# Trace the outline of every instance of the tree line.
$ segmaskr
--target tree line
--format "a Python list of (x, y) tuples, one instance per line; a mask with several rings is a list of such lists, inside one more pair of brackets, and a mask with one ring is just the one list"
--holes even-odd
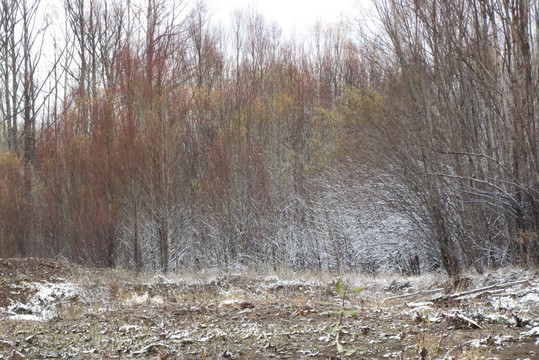
[(0, 256), (53, 256), (94, 266), (124, 266), (138, 271), (159, 270), (166, 272), (185, 267), (250, 267), (379, 271), (390, 268), (416, 273), (421, 268), (442, 269), (452, 276), (470, 266), (481, 272), (488, 267), (539, 263), (539, 83), (539, 11), (537, 3), (524, 0), (458, 0), (452, 1), (374, 0), (375, 15), (368, 27), (360, 22), (316, 26), (308, 37), (300, 41), (283, 37), (281, 30), (254, 11), (236, 11), (228, 29), (214, 25), (205, 4), (174, 1), (65, 0), (54, 19), (45, 15), (39, 0), (0, 1)]

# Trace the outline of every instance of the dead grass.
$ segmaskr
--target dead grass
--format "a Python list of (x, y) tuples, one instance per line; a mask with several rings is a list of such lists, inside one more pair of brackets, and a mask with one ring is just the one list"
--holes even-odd
[[(290, 358), (336, 358), (340, 355), (332, 345), (340, 300), (333, 285), (340, 276), (349, 285), (367, 287), (361, 294), (347, 293), (346, 309), (358, 309), (358, 314), (346, 315), (343, 325), (342, 341), (345, 348), (354, 351), (352, 358), (380, 359), (385, 358), (408, 359), (477, 358), (532, 358), (537, 348), (537, 337), (521, 335), (539, 324), (537, 303), (523, 301), (538, 294), (537, 272), (511, 269), (480, 276), (467, 273), (467, 287), (478, 287), (493, 282), (520, 277), (531, 278), (535, 284), (533, 288), (516, 287), (507, 290), (515, 294), (511, 307), (503, 306), (493, 297), (473, 298), (443, 307), (433, 304), (416, 309), (410, 301), (399, 299), (386, 301), (387, 297), (441, 287), (449, 280), (439, 274), (429, 274), (419, 277), (405, 277), (395, 274), (368, 276), (360, 273), (337, 276), (331, 273), (296, 273), (289, 269), (273, 272), (227, 273), (215, 270), (198, 273), (186, 271), (165, 277), (152, 275), (135, 276), (126, 270), (94, 270), (63, 263), (34, 260), (10, 262), (8, 267), (0, 261), (0, 269), (17, 270), (29, 283), (72, 282), (82, 289), (77, 297), (44, 299), (54, 302), (55, 316), (47, 321), (21, 320), (5, 306), (0, 306), (0, 315), (5, 318), (0, 325), (0, 358), (7, 358), (15, 349), (28, 358), (76, 358), (87, 359), (137, 358), (200, 359), (203, 353), (207, 359), (231, 358), (241, 359)], [(15, 274), (0, 278), (0, 286), (14, 296), (5, 299), (8, 303), (30, 301), (35, 294), (22, 285)], [(466, 325), (453, 323), (446, 313), (461, 311), (481, 323), (483, 329), (474, 329)], [(520, 329), (511, 319), (514, 314), (528, 320)]]

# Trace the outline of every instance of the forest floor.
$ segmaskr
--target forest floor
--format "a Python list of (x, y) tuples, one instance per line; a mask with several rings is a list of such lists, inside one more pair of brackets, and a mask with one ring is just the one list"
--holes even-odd
[[(336, 277), (329, 274), (300, 274), (289, 272), (270, 274), (244, 274), (212, 272), (137, 277), (125, 271), (90, 269), (67, 263), (41, 259), (0, 259), (0, 359), (109, 359), (132, 358), (155, 359), (335, 359), (343, 358), (370, 359), (537, 359), (539, 355), (539, 269), (504, 269), (481, 275), (467, 274), (457, 283), (440, 274), (427, 274), (416, 278), (390, 274), (374, 276), (351, 274), (344, 276), (343, 284), (365, 287), (365, 291), (355, 293), (343, 285), (344, 307), (349, 313), (338, 314), (343, 302), (335, 287)], [(334, 342), (339, 330), (341, 349)], [(340, 330), (335, 329), (341, 318)]]

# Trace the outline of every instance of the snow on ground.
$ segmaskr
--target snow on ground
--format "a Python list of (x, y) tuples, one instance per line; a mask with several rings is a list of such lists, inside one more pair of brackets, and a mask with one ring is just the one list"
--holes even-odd
[[(221, 306), (244, 301), (247, 291), (252, 297), (253, 293), (264, 294), (283, 289), (295, 289), (308, 291), (318, 286), (325, 286), (335, 281), (339, 277), (324, 275), (314, 275), (276, 274), (260, 276), (243, 275), (243, 279), (253, 281), (246, 289), (242, 285), (233, 283), (242, 275), (233, 276), (229, 275), (217, 276), (213, 274), (201, 279), (200, 275), (178, 277), (174, 275), (170, 277), (159, 275), (158, 281), (154, 278), (142, 284), (147, 287), (172, 285), (181, 286), (191, 286), (195, 288), (206, 285), (214, 286), (218, 290)], [(76, 300), (88, 304), (105, 300), (102, 295), (103, 291), (97, 291), (102, 294), (96, 296), (95, 290), (85, 289), (83, 285), (68, 281), (55, 283), (43, 281), (39, 282), (23, 282), (18, 285), (12, 285), (17, 291), (26, 292), (31, 295), (26, 302), (14, 301), (3, 311), (12, 319), (47, 321), (56, 316), (58, 304)], [(529, 282), (513, 286), (504, 292), (492, 297), (489, 304), (493, 309), (509, 311), (518, 310), (526, 312), (539, 305), (539, 282), (534, 270), (524, 270), (516, 268), (507, 268), (481, 275), (464, 273), (463, 278), (469, 279), (467, 287), (472, 289), (519, 280), (532, 279)], [(422, 290), (440, 289), (448, 280), (444, 274), (430, 273), (419, 276), (406, 277), (395, 273), (377, 275), (351, 274), (341, 276), (350, 287), (365, 287), (365, 296), (382, 300), (393, 295), (410, 294)], [(127, 306), (146, 304), (163, 304), (165, 300), (161, 295), (153, 294), (147, 291), (130, 291), (120, 296), (123, 304)]]
[[(357, 346), (358, 356), (388, 356), (392, 358), (416, 358), (423, 345), (429, 348), (431, 358), (459, 356), (469, 351), (468, 357), (490, 352), (497, 352), (496, 358), (534, 358), (539, 341), (539, 271), (514, 268), (501, 269), (483, 274), (464, 273), (459, 283), (438, 272), (411, 277), (393, 273), (370, 275), (359, 273), (339, 274), (323, 273), (296, 273), (292, 271), (229, 273), (218, 271), (138, 277), (116, 270), (103, 271), (91, 269), (58, 274), (62, 267), (40, 261), (22, 263), (8, 268), (12, 277), (0, 276), (0, 317), (9, 320), (0, 325), (0, 333), (9, 326), (19, 328), (20, 336), (15, 332), (0, 339), (0, 357), (13, 349), (32, 356), (46, 353), (55, 358), (70, 358), (76, 355), (98, 359), (122, 351), (125, 356), (149, 357), (164, 352), (171, 354), (189, 354), (198, 359), (206, 352), (208, 358), (217, 358), (222, 355), (244, 351), (278, 357), (301, 358), (308, 356), (327, 359), (333, 352), (331, 344), (335, 338), (336, 311), (342, 305), (334, 284), (341, 277), (346, 299), (345, 309), (360, 312), (346, 317), (342, 333), (344, 346)], [(74, 348), (61, 347), (58, 342), (69, 335)], [(20, 279), (20, 264), (33, 265), (24, 270), (33, 275)], [(358, 294), (348, 291), (349, 287), (364, 287), (365, 291)], [(482, 288), (507, 284), (483, 293)], [(25, 329), (27, 320), (38, 321)], [(449, 294), (455, 295), (450, 301), (443, 301)], [(52, 273), (43, 278), (43, 269)], [(114, 341), (110, 343), (110, 334), (115, 334)]]
[(9, 319), (14, 320), (22, 320), (45, 321), (50, 320), (56, 316), (58, 305), (63, 302), (76, 299), (84, 293), (83, 289), (80, 286), (70, 282), (59, 283), (41, 282), (33, 282), (31, 283), (23, 283), (20, 287), (22, 291), (26, 291), (34, 293), (27, 302), (23, 303), (19, 302), (13, 302), (8, 307), (6, 313)]
[(129, 296), (125, 296), (122, 300), (122, 304), (128, 306), (148, 304), (157, 305), (162, 305), (164, 302), (164, 298), (160, 295), (152, 296), (147, 292), (141, 294), (133, 293)]

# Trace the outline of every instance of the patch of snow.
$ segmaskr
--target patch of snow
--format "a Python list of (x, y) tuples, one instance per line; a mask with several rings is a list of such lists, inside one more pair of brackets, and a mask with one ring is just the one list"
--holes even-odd
[(12, 315), (8, 316), (8, 319), (18, 321), (46, 321), (47, 319), (39, 315), (27, 314), (14, 314), (16, 315)]
[(220, 307), (225, 306), (234, 306), (242, 302), (242, 300), (235, 298), (229, 298), (231, 299), (226, 299), (220, 302), (219, 305)]
[(247, 308), (245, 309), (238, 312), (237, 311), (237, 315), (241, 315), (247, 313), (253, 312), (255, 310), (251, 308)]
[(533, 328), (528, 331), (523, 332), (522, 331), (521, 336), (526, 337), (539, 337), (539, 326)]
[(528, 294), (524, 296), (519, 300), (522, 302), (533, 302), (537, 304), (539, 304), (539, 294), (537, 293), (528, 293)]
[(191, 331), (187, 330), (183, 330), (174, 333), (170, 335), (169, 340), (176, 341), (182, 341), (189, 340), (191, 336)]
[(209, 330), (206, 334), (206, 336), (199, 338), (198, 341), (205, 343), (215, 338), (222, 338), (230, 334), (218, 328), (217, 329), (213, 329)]
[(492, 306), (497, 310), (513, 310), (519, 307), (518, 302), (513, 299), (512, 297), (506, 296), (502, 296), (497, 298), (493, 298), (491, 301)]
[(442, 321), (443, 317), (441, 314), (435, 313), (431, 313), (429, 314), (428, 314), (427, 318), (430, 323), (438, 323)]
[(321, 336), (318, 338), (318, 341), (323, 341), (327, 343), (328, 342), (331, 340), (331, 335), (329, 332), (328, 334)]
[(218, 305), (219, 308), (226, 306), (232, 307), (241, 303), (245, 302), (246, 294), (242, 289), (232, 289), (230, 290), (222, 290), (220, 293)]
[(124, 304), (129, 305), (138, 305), (147, 303), (149, 298), (148, 293), (143, 293), (142, 295), (136, 294), (135, 294), (127, 299), (124, 303)]
[(279, 278), (275, 275), (268, 275), (270, 276), (266, 276), (263, 280), (265, 282), (275, 282), (279, 281)]
[(482, 346), (483, 345), (484, 345), (482, 341), (482, 339), (474, 339), (469, 342), (470, 346), (474, 348), (478, 348)]
[(147, 304), (159, 305), (163, 304), (165, 300), (164, 299), (161, 295), (157, 295), (152, 297), (146, 292), (142, 293), (144, 294), (138, 294), (136, 293), (129, 297), (123, 301), (123, 304), (129, 306)]
[(119, 327), (119, 332), (126, 334), (140, 329), (140, 326), (136, 325), (133, 325), (127, 324)]
[(154, 276), (152, 280), (152, 283), (161, 284), (165, 284), (172, 283), (172, 281), (168, 278), (165, 276), (161, 274), (158, 274)]
[(273, 281), (269, 283), (261, 285), (264, 289), (265, 290), (271, 290), (283, 288), (298, 287), (306, 287), (313, 286), (317, 285), (314, 282), (310, 281), (285, 280), (284, 280), (282, 278), (281, 280)]
[(26, 304), (16, 302), (11, 304), (7, 310), (9, 319), (16, 320), (47, 321), (53, 318), (57, 315), (57, 308), (60, 302), (67, 300), (75, 299), (84, 293), (81, 287), (70, 282), (60, 283), (55, 283), (43, 282), (41, 283), (25, 283), (24, 285), (32, 291), (37, 291)]
[(506, 316), (502, 314), (494, 313), (496, 314), (488, 314), (484, 315), (486, 319), (493, 323), (501, 322), (505, 322), (509, 321), (509, 318)]
[(387, 358), (400, 358), (400, 356), (402, 352), (390, 352), (388, 353), (387, 353), (383, 355), (382, 356), (382, 357)]

